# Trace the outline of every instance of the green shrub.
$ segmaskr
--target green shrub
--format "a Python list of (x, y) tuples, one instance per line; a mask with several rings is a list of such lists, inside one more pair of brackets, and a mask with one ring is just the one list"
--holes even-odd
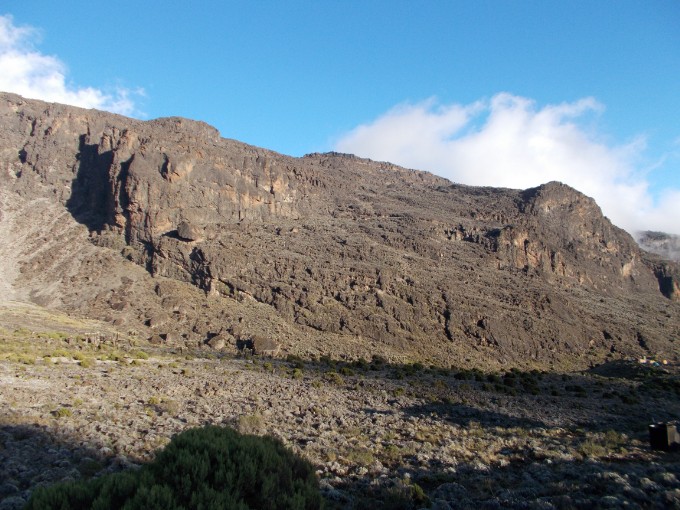
[(53, 416), (57, 418), (69, 417), (73, 415), (71, 410), (67, 408), (62, 407), (52, 412)]
[(209, 426), (204, 428), (188, 430), (174, 437), (167, 447), (157, 455), (154, 461), (137, 470), (121, 472), (86, 481), (73, 481), (36, 489), (26, 507), (27, 510), (63, 510), (89, 508), (94, 510), (115, 509), (210, 509), (290, 509), (309, 510), (322, 508), (322, 501), (313, 467), (310, 463), (289, 451), (276, 438), (241, 435), (232, 429)]
[(136, 359), (138, 359), (145, 360), (149, 358), (149, 354), (144, 351), (140, 350), (133, 352), (131, 356)]
[(587, 439), (581, 443), (578, 448), (578, 452), (584, 457), (593, 458), (601, 457), (607, 454), (607, 449), (600, 443), (592, 439)]
[(398, 369), (396, 369), (392, 371), (389, 376), (392, 379), (399, 380), (403, 380), (404, 378), (404, 374)]
[(93, 459), (87, 458), (81, 461), (77, 467), (77, 469), (82, 476), (86, 478), (90, 478), (103, 469), (104, 467), (101, 463)]
[(489, 383), (498, 384), (501, 382), (501, 379), (499, 375), (494, 373), (489, 373), (487, 376), (487, 380)]
[(354, 372), (350, 367), (346, 366), (342, 366), (339, 371), (341, 375), (346, 376), (352, 376), (356, 374)]
[(388, 487), (373, 488), (369, 489), (357, 503), (355, 507), (361, 510), (367, 509), (376, 510), (408, 510), (416, 508), (425, 508), (431, 506), (431, 502), (421, 487), (416, 483), (407, 479), (398, 481), (395, 485)]
[(473, 369), (472, 371), (473, 377), (475, 381), (481, 382), (485, 381), (486, 378), (484, 374), (478, 369)]
[(353, 363), (354, 367), (358, 370), (367, 371), (370, 367), (370, 365), (368, 361), (367, 362), (364, 358), (360, 358)]
[(14, 361), (27, 365), (31, 365), (35, 364), (36, 359), (34, 355), (26, 354), (19, 354), (11, 353), (16, 355), (10, 355), (10, 356), (9, 360)]
[(621, 396), (620, 394), (620, 400), (625, 404), (631, 405), (638, 404), (639, 402), (638, 398), (634, 395), (633, 394), (627, 395), (622, 394)]
[(320, 363), (329, 367), (335, 367), (336, 363), (330, 356), (326, 355), (322, 355), (319, 359)]
[(341, 375), (334, 371), (331, 371), (326, 374), (326, 379), (334, 384), (338, 385), (342, 385), (344, 382), (344, 380)]
[(368, 466), (372, 464), (375, 460), (373, 453), (369, 450), (365, 448), (361, 447), (355, 447), (350, 450), (346, 453), (346, 457), (349, 462), (355, 465), (364, 466)]
[(288, 354), (286, 358), (286, 362), (292, 363), (292, 368), (296, 368), (301, 370), (305, 368), (304, 360), (298, 356), (292, 354)]
[(94, 361), (92, 358), (88, 357), (83, 357), (81, 361), (80, 362), (79, 366), (83, 368), (90, 368), (94, 366)]
[(377, 355), (373, 355), (372, 358), (370, 366), (371, 371), (372, 370), (379, 370), (383, 368), (387, 363), (387, 361), (384, 357)]

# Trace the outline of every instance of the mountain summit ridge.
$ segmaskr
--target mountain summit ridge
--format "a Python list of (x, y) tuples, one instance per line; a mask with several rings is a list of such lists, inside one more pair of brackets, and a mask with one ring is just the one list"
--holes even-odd
[(0, 229), (6, 240), (0, 254), (17, 271), (0, 273), (3, 285), (17, 298), (101, 318), (137, 336), (199, 346), (220, 335), (234, 348), (242, 341), (266, 337), (288, 353), (369, 358), (373, 355), (437, 363), (570, 365), (585, 366), (612, 356), (662, 355), (677, 358), (679, 349), (672, 341), (680, 335), (678, 264), (641, 250), (632, 237), (605, 218), (594, 200), (561, 183), (553, 182), (525, 190), (464, 186), (427, 173), (339, 153), (310, 154), (298, 159), (224, 138), (210, 125), (177, 117), (141, 121), (99, 111), (46, 103), (0, 93), (0, 166)]

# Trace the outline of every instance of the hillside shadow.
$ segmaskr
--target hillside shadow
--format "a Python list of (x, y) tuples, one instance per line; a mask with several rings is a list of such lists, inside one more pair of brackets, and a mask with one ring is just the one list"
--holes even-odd
[(587, 459), (540, 462), (519, 459), (506, 461), (503, 466), (496, 466), (489, 469), (479, 469), (473, 462), (460, 464), (453, 472), (429, 467), (417, 468), (375, 483), (375, 476), (352, 477), (333, 487), (322, 482), (330, 508), (354, 510), (406, 510), (423, 508), (460, 509), (621, 508), (680, 508), (680, 498), (676, 497), (680, 484), (674, 476), (664, 476), (659, 469), (671, 472), (680, 460), (679, 454), (658, 455), (656, 467), (640, 460), (616, 461)]
[[(648, 425), (654, 422), (680, 420), (680, 377), (676, 374), (649, 372), (642, 378), (620, 378), (602, 375), (594, 371), (563, 373), (511, 370), (499, 372), (485, 372), (480, 370), (428, 367), (418, 363), (396, 364), (377, 359), (370, 361), (342, 361), (326, 359), (307, 361), (290, 355), (287, 360), (274, 361), (280, 365), (315, 373), (335, 384), (362, 385), (371, 380), (382, 381), (390, 388), (392, 412), (401, 412), (410, 416), (432, 416), (463, 426), (476, 422), (485, 426), (533, 428), (565, 427), (574, 429), (581, 428), (594, 432), (621, 431), (645, 439)], [(635, 363), (626, 361), (625, 365), (634, 367)], [(367, 409), (368, 414), (380, 411)]]
[(92, 477), (99, 474), (120, 470), (127, 466), (100, 446), (92, 445), (48, 431), (46, 427), (32, 424), (8, 424), (0, 417), (0, 507), (4, 508), (3, 500), (11, 498), (20, 498), (27, 501), (32, 491), (37, 487), (63, 481)]
[(508, 414), (499, 412), (486, 410), (463, 404), (451, 404), (431, 403), (413, 405), (402, 409), (402, 412), (411, 416), (435, 416), (439, 419), (444, 420), (450, 423), (464, 427), (468, 427), (472, 424), (484, 427), (523, 428), (536, 428), (540, 427), (545, 428), (550, 427), (545, 422), (527, 418), (512, 416)]

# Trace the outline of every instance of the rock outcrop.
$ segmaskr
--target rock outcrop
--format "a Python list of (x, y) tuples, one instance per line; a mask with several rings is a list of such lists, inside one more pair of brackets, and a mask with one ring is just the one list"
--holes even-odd
[[(680, 336), (680, 311), (678, 307), (678, 264), (641, 251), (631, 236), (609, 223), (593, 200), (562, 184), (552, 183), (524, 191), (460, 186), (430, 174), (337, 153), (292, 158), (221, 137), (214, 127), (177, 117), (144, 122), (102, 112), (28, 100), (12, 94), (0, 94), (0, 132), (0, 230), (7, 241), (2, 254), (21, 271), (0, 283), (26, 299), (101, 317), (144, 336), (168, 335), (190, 345), (204, 345), (221, 330), (272, 339), (285, 352), (369, 358), (373, 354), (438, 363), (546, 365), (552, 363), (583, 365), (611, 356), (658, 354), (672, 358), (680, 353), (672, 340)], [(22, 237), (17, 214), (39, 234), (16, 248)]]
[(661, 232), (646, 231), (638, 234), (637, 239), (639, 244), (643, 249), (656, 254), (668, 260), (680, 261), (680, 236)]

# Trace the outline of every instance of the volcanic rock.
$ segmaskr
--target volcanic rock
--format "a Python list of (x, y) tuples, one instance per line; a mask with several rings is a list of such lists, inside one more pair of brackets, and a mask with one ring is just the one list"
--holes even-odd
[(586, 367), (611, 355), (677, 357), (680, 320), (678, 297), (678, 263), (641, 250), (630, 235), (610, 223), (592, 199), (556, 181), (526, 190), (463, 186), (427, 173), (338, 153), (312, 154), (297, 159), (221, 137), (217, 131), (204, 123), (174, 117), (143, 122), (116, 115), (0, 94), (0, 233), (2, 237), (0, 283), (3, 297), (124, 323), (127, 331), (149, 338), (156, 323), (177, 334), (177, 341), (202, 342), (218, 323), (231, 333), (238, 330), (276, 342), (284, 353), (369, 359), (375, 354), (399, 361), (420, 360), (438, 364), (550, 366), (556, 364)]
[(638, 234), (637, 240), (641, 247), (650, 252), (655, 253), (669, 260), (680, 261), (680, 236), (661, 232), (645, 231)]
[(254, 354), (268, 356), (275, 356), (279, 354), (280, 349), (280, 345), (274, 339), (258, 336), (254, 336), (251, 341), (252, 350)]
[(213, 349), (218, 351), (223, 349), (228, 346), (234, 346), (235, 348), (236, 343), (235, 339), (227, 333), (221, 333), (214, 336), (207, 341), (207, 345), (208, 345)]
[(198, 227), (187, 222), (183, 221), (178, 225), (177, 230), (178, 235), (181, 239), (189, 241), (198, 241), (202, 239), (202, 232)]

